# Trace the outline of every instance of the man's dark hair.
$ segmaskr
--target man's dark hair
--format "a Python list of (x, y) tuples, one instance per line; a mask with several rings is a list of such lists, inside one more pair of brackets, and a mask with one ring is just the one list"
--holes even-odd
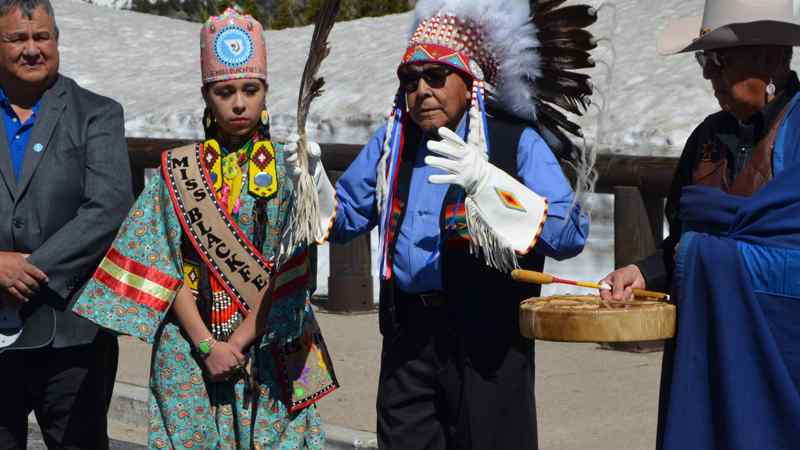
[(32, 20), (33, 11), (40, 7), (43, 7), (50, 18), (52, 19), (56, 37), (58, 37), (59, 31), (57, 26), (53, 7), (50, 0), (0, 0), (0, 17), (3, 17), (15, 9), (19, 9), (24, 17)]

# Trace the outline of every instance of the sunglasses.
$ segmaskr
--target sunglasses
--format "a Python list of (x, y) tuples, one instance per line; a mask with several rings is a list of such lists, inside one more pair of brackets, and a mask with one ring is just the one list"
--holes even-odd
[(437, 89), (442, 88), (446, 83), (447, 77), (455, 71), (448, 66), (442, 65), (430, 67), (423, 70), (416, 70), (412, 68), (407, 68), (397, 72), (401, 87), (406, 93), (412, 93), (418, 89), (419, 81), (421, 79), (425, 80), (426, 84), (432, 88)]
[(726, 60), (723, 56), (718, 53), (711, 51), (699, 51), (694, 53), (695, 58), (702, 69), (706, 68), (707, 64), (711, 63), (720, 69), (725, 66)]

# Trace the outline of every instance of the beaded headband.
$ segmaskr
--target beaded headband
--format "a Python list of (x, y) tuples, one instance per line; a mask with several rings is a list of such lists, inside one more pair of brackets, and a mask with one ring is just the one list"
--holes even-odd
[(418, 63), (433, 62), (448, 65), (478, 80), (486, 81), (493, 85), (498, 69), (498, 64), (486, 45), (485, 35), (479, 25), (471, 21), (462, 19), (453, 15), (437, 15), (420, 22), (410, 41), (401, 65)]

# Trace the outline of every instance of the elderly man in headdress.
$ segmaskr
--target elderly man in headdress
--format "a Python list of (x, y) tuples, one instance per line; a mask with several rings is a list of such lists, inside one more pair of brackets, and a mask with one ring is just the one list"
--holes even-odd
[(691, 135), (683, 151), (666, 208), (671, 232), (659, 253), (639, 263), (615, 271), (605, 279), (614, 288), (601, 294), (608, 299), (629, 298), (631, 288), (660, 288), (670, 282), (678, 305), (678, 334), (667, 346), (664, 359), (658, 449), (800, 449), (800, 331), (800, 285), (796, 274), (800, 264), (800, 191), (797, 187), (800, 165), (800, 82), (790, 67), (793, 46), (800, 44), (797, 2), (786, 0), (707, 0), (704, 16), (680, 20), (666, 29), (659, 45), (662, 54), (693, 52), (723, 111), (708, 116)]
[[(591, 91), (587, 76), (567, 70), (592, 65), (587, 50), (595, 44), (583, 27), (595, 22), (595, 10), (585, 6), (557, 9), (561, 2), (539, 2), (532, 11), (527, 1), (427, 1), (416, 3), (417, 26), (398, 69), (399, 87), (393, 112), (336, 185), (338, 209), (331, 239), (341, 242), (380, 226), (380, 327), (384, 337), (377, 405), (379, 445), (383, 449), (507, 448), (531, 449), (537, 446), (533, 374), (533, 343), (520, 336), (518, 320), (519, 301), (538, 294), (538, 288), (513, 284), (507, 272), (520, 264), (541, 271), (546, 256), (562, 260), (576, 255), (584, 248), (589, 225), (551, 147), (564, 157), (576, 150), (558, 127), (579, 134), (579, 128), (546, 102), (551, 101), (576, 113)], [(320, 164), (313, 162), (310, 169), (317, 178), (325, 177)]]

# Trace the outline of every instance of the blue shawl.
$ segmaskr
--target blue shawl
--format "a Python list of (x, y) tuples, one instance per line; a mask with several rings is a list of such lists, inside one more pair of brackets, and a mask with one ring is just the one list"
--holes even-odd
[(680, 204), (681, 217), (688, 231), (683, 235), (678, 251), (673, 286), (678, 312), (677, 337), (666, 344), (662, 376), (657, 450), (800, 450), (800, 173), (797, 119), (787, 121), (776, 145), (775, 178), (751, 198), (731, 196), (716, 189), (694, 186), (684, 188)]

